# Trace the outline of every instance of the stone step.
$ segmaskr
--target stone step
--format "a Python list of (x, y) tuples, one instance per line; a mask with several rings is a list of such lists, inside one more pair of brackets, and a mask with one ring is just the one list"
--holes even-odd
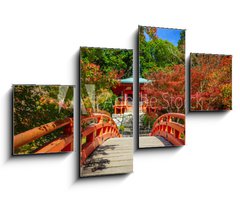
[(151, 128), (145, 127), (140, 127), (139, 130), (153, 130)]
[(132, 129), (130, 128), (124, 128), (124, 132), (132, 132)]
[(151, 130), (147, 129), (140, 129), (141, 132), (151, 132)]

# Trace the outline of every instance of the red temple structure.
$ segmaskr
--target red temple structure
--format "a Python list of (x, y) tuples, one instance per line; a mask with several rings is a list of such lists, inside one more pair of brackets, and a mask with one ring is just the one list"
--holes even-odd
[[(132, 78), (121, 79), (119, 84), (114, 88), (112, 89), (114, 93), (115, 94), (119, 97), (118, 98), (115, 102), (114, 109), (114, 114), (123, 114), (126, 112), (132, 111), (133, 95), (133, 78), (131, 77)], [(144, 106), (143, 103), (141, 103), (146, 96), (146, 94), (143, 87), (145, 83), (146, 83), (150, 82), (148, 80), (143, 78), (139, 78), (139, 89), (140, 105), (138, 106)]]

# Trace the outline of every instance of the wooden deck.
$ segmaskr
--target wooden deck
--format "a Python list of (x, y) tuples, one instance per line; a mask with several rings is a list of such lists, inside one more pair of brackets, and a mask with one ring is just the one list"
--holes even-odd
[(106, 141), (93, 152), (86, 161), (86, 164), (81, 167), (80, 172), (80, 177), (95, 176), (103, 175), (120, 174), (129, 173), (133, 171), (133, 141), (132, 137), (127, 137), (125, 138), (111, 138)]
[(144, 137), (139, 137), (139, 148), (146, 148), (163, 147), (168, 147), (173, 145), (167, 141), (167, 140), (162, 137), (158, 136), (142, 136)]

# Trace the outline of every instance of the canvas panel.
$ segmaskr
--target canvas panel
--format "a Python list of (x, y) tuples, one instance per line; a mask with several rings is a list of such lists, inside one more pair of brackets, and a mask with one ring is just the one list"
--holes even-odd
[(132, 62), (133, 54), (132, 50), (120, 49), (96, 48), (81, 47), (80, 51), (80, 134), (81, 141), (80, 148), (80, 177), (108, 175), (130, 173), (133, 169), (133, 103), (133, 76), (132, 78), (133, 69)]
[(230, 55), (209, 54), (195, 53), (191, 53), (190, 56), (190, 111), (224, 111), (232, 109), (232, 56)]
[(139, 148), (165, 147), (176, 146), (181, 146), (185, 144), (185, 30), (153, 27), (143, 26), (139, 26), (139, 50), (138, 54), (139, 58), (139, 136)]
[(73, 99), (74, 90), (73, 86), (57, 85), (13, 85), (13, 155), (45, 154), (53, 153), (68, 152), (73, 151), (74, 138), (73, 129)]

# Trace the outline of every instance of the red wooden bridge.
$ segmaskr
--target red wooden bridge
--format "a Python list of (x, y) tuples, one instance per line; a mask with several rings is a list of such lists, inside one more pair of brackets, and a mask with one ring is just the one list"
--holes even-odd
[(161, 116), (157, 119), (153, 125), (151, 132), (148, 136), (143, 137), (139, 137), (139, 147), (142, 148), (158, 147), (171, 146), (180, 146), (185, 145), (185, 115), (180, 113), (168, 113)]
[(132, 138), (123, 138), (118, 129), (117, 125), (109, 115), (100, 113), (94, 113), (89, 117), (81, 117), (81, 140), (80, 163), (81, 167), (80, 176), (91, 176), (121, 173), (128, 173), (132, 171), (132, 159), (133, 149)]
[(57, 138), (50, 142), (46, 144), (42, 147), (34, 151), (33, 154), (55, 153), (60, 152), (65, 152), (72, 151), (73, 149), (73, 118), (67, 118), (63, 120), (59, 120), (52, 122), (48, 123), (39, 127), (37, 127), (19, 134), (15, 135), (13, 143), (14, 153), (21, 147), (35, 140), (51, 133), (61, 128), (64, 128), (63, 133)]

